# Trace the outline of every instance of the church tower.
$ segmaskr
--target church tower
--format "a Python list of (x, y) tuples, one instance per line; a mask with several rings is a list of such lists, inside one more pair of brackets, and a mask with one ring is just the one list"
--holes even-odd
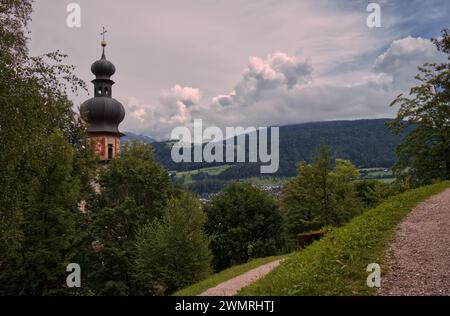
[(88, 100), (81, 105), (80, 111), (86, 121), (88, 126), (87, 133), (89, 138), (95, 147), (95, 150), (102, 162), (107, 162), (120, 153), (120, 137), (125, 135), (119, 131), (119, 125), (123, 120), (125, 116), (125, 110), (122, 104), (112, 97), (112, 87), (114, 83), (110, 78), (116, 71), (114, 64), (107, 60), (105, 54), (105, 48), (107, 44), (104, 37), (107, 30), (103, 29), (103, 40), (101, 44), (103, 51), (101, 59), (94, 62), (91, 67), (91, 71), (96, 77), (92, 82), (94, 85), (94, 97)]

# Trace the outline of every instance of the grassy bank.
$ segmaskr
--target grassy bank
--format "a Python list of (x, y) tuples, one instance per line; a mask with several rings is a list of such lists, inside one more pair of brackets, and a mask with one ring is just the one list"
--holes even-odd
[(206, 279), (187, 288), (181, 290), (173, 294), (175, 296), (194, 296), (198, 295), (202, 293), (208, 289), (216, 286), (221, 283), (233, 278), (237, 276), (253, 269), (257, 267), (284, 257), (286, 256), (273, 256), (269, 257), (254, 259), (244, 264), (238, 265), (222, 271), (218, 273), (213, 275)]
[(393, 237), (396, 227), (415, 205), (433, 195), (439, 193), (450, 186), (449, 181), (412, 190), (391, 198), (377, 207), (353, 219), (348, 225), (335, 229), (324, 238), (301, 251), (289, 255), (288, 259), (265, 277), (240, 291), (237, 295), (369, 295), (374, 294), (374, 290), (367, 287), (366, 280), (369, 273), (365, 271), (369, 263), (377, 263), (381, 265), (382, 273), (386, 269), (383, 265), (385, 249)]
[(176, 172), (175, 178), (180, 179), (184, 178), (184, 183), (189, 183), (193, 182), (192, 177), (194, 175), (196, 175), (200, 173), (205, 173), (209, 175), (210, 176), (216, 176), (220, 174), (231, 167), (233, 166), (231, 165), (220, 165), (222, 166), (207, 167), (199, 169), (191, 170), (188, 171)]

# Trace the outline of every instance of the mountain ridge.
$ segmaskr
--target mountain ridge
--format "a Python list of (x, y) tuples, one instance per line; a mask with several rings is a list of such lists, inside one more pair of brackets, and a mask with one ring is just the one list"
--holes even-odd
[[(310, 122), (280, 126), (280, 157), (280, 167), (275, 176), (294, 176), (296, 171), (296, 164), (300, 161), (310, 162), (314, 153), (323, 144), (329, 145), (333, 157), (350, 160), (359, 168), (382, 167), (391, 167), (396, 159), (395, 148), (402, 140), (405, 134), (397, 135), (393, 134), (385, 124), (393, 119), (366, 119)], [(171, 158), (171, 146), (174, 142), (164, 141), (160, 142), (152, 142), (156, 159), (170, 170), (179, 171), (193, 170), (208, 167), (223, 165), (228, 163), (174, 163)], [(259, 175), (260, 163), (240, 163), (233, 166), (220, 175), (224, 178), (244, 178)]]

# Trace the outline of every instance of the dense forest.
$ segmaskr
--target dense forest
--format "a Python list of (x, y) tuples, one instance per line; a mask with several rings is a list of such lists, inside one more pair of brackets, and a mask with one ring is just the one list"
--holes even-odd
[[(290, 177), (296, 174), (296, 163), (300, 161), (311, 162), (313, 154), (323, 145), (329, 146), (332, 156), (352, 161), (358, 168), (379, 167), (389, 167), (393, 165), (396, 159), (395, 148), (402, 141), (404, 134), (394, 135), (385, 124), (391, 121), (387, 119), (369, 119), (367, 120), (345, 121), (315, 122), (285, 126), (280, 127), (280, 167), (275, 176)], [(170, 170), (179, 171), (192, 170), (219, 165), (223, 163), (174, 163), (171, 158), (171, 147), (169, 142), (154, 142), (153, 146), (157, 160)], [(219, 179), (225, 180), (247, 178), (260, 175), (260, 168), (258, 163), (242, 163), (234, 166), (221, 173)]]

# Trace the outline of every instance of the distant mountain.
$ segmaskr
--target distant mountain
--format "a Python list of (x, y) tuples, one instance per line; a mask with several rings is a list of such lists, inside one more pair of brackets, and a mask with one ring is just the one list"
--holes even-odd
[[(405, 135), (393, 135), (385, 124), (391, 120), (385, 119), (366, 119), (368, 120), (319, 122), (299, 124), (280, 127), (280, 168), (276, 175), (281, 176), (295, 176), (297, 162), (302, 161), (310, 162), (314, 153), (318, 150), (321, 144), (328, 144), (334, 157), (349, 160), (359, 168), (382, 167), (389, 167), (393, 165), (396, 159), (395, 148), (402, 140)], [(156, 158), (170, 170), (184, 171), (225, 164), (223, 163), (174, 163), (170, 156), (171, 145), (166, 142), (155, 142), (153, 145)], [(239, 179), (259, 175), (259, 163), (246, 163), (244, 164), (237, 164), (221, 173), (217, 178), (228, 179)]]
[(122, 142), (131, 141), (139, 141), (150, 144), (155, 142), (156, 140), (148, 136), (147, 136), (140, 134), (136, 134), (129, 132), (127, 132), (123, 133), (127, 136), (123, 136), (121, 139)]

